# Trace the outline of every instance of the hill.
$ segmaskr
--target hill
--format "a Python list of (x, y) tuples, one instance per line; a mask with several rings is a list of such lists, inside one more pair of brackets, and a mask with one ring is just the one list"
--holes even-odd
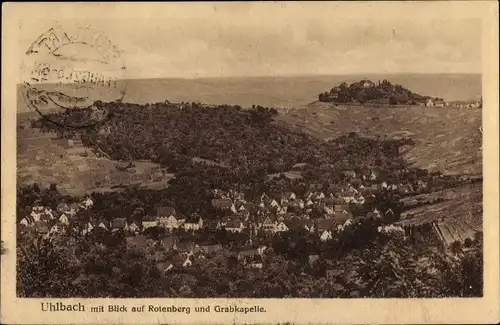
[[(320, 102), (354, 103), (358, 103), (363, 104), (367, 103), (388, 104), (394, 105), (401, 104), (410, 104), (415, 105), (424, 104), (426, 100), (431, 98), (430, 96), (426, 96), (415, 93), (404, 87), (398, 84), (393, 85), (392, 83), (385, 79), (381, 82), (374, 82), (368, 79), (364, 79), (359, 81), (351, 83), (350, 85), (344, 82), (334, 87), (328, 92), (320, 93), (318, 97)], [(440, 98), (432, 98), (436, 100), (443, 100)]]
[(294, 109), (280, 111), (276, 119), (319, 138), (328, 140), (349, 132), (355, 132), (366, 137), (397, 138), (408, 136), (415, 141), (415, 145), (404, 148), (403, 157), (413, 166), (430, 170), (437, 170), (447, 174), (465, 174), (482, 175), (482, 135), (479, 129), (481, 125), (481, 110), (472, 108), (460, 108), (437, 109), (430, 107), (409, 106), (405, 107), (358, 105), (346, 105), (321, 102), (317, 101)]

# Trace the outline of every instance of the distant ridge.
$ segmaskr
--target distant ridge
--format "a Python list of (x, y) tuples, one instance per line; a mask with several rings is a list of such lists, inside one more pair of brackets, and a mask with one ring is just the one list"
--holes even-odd
[[(123, 102), (142, 104), (168, 101), (175, 102), (199, 102), (214, 105), (227, 104), (248, 107), (255, 105), (279, 108), (294, 108), (310, 103), (318, 98), (317, 94), (343, 82), (352, 83), (366, 77), (372, 80), (389, 80), (394, 84), (400, 84), (416, 93), (451, 100), (463, 100), (480, 99), (482, 91), (481, 75), (453, 74), (423, 74), (377, 75), (366, 74), (356, 75), (286, 77), (233, 77), (229, 78), (177, 79), (170, 78), (158, 79), (144, 79), (122, 80), (117, 81), (117, 88), (123, 88), (122, 83), (127, 84)], [(18, 112), (29, 111), (23, 100), (18, 100)], [(85, 94), (75, 94), (69, 94), (80, 97)], [(114, 94), (116, 99), (120, 94)]]

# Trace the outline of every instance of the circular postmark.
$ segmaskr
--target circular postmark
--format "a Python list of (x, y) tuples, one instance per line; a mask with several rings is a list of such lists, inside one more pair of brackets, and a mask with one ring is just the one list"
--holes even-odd
[(121, 101), (125, 95), (126, 87), (126, 68), (122, 59), (120, 50), (113, 44), (105, 34), (86, 26), (67, 27), (57, 26), (46, 31), (37, 38), (26, 51), (21, 71), (23, 83), (21, 93), (28, 108), (35, 111), (43, 118), (62, 127), (75, 129), (89, 127), (101, 122), (109, 116), (108, 112), (102, 103)]

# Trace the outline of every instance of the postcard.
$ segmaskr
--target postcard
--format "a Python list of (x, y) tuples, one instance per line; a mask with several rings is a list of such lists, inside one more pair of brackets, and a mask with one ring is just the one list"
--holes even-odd
[(5, 3), (2, 14), (2, 115), (1, 322), (8, 324), (331, 324), (498, 323), (500, 317), (499, 282), (499, 210), (498, 3), (493, 1), (307, 2), (96, 3)]

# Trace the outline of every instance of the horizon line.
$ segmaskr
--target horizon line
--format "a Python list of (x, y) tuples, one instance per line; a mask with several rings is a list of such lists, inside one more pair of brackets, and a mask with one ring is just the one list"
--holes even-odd
[(118, 80), (129, 80), (152, 79), (177, 79), (186, 80), (209, 79), (217, 79), (240, 78), (286, 78), (309, 77), (320, 77), (343, 76), (357, 76), (364, 75), (368, 76), (379, 75), (390, 75), (394, 76), (403, 75), (482, 75), (482, 72), (434, 72), (430, 73), (420, 72), (367, 72), (365, 73), (341, 73), (337, 74), (333, 73), (329, 74), (294, 74), (272, 75), (243, 75), (221, 76), (210, 76), (188, 77), (175, 76), (141, 77), (136, 77), (118, 78)]

